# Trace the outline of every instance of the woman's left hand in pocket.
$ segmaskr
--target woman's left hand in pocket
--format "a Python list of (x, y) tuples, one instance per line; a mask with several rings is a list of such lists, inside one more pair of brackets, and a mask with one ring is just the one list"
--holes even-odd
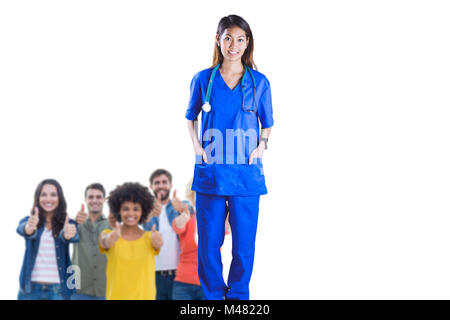
[(249, 160), (249, 165), (253, 164), (252, 163), (254, 158), (262, 158), (263, 154), (263, 153), (265, 149), (263, 144), (261, 144), (255, 149), (254, 149), (250, 155)]

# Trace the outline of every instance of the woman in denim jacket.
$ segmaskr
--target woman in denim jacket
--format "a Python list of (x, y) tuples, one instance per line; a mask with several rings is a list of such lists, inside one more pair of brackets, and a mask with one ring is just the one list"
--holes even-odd
[(70, 295), (75, 292), (77, 281), (70, 281), (80, 275), (71, 276), (73, 271), (69, 254), (69, 243), (79, 242), (76, 221), (70, 220), (66, 210), (67, 206), (61, 186), (55, 179), (47, 179), (40, 182), (35, 191), (33, 208), (30, 216), (23, 218), (19, 223), (17, 233), (24, 237), (26, 246), (20, 277), (20, 288), (18, 296), (18, 300), (55, 300), (70, 299)]

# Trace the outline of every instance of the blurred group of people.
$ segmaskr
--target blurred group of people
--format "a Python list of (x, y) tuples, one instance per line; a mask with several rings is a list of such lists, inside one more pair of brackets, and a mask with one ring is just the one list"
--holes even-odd
[[(192, 180), (188, 184), (186, 190), (186, 200), (182, 201), (172, 189), (172, 174), (164, 169), (157, 169), (150, 175), (148, 187), (135, 183), (128, 182), (118, 186), (107, 195), (104, 186), (98, 182), (87, 185), (84, 194), (84, 201), (74, 219), (70, 219), (62, 187), (55, 179), (44, 179), (36, 188), (31, 214), (20, 221), (17, 231), (25, 240), (26, 248), (20, 275), (20, 286), (18, 299), (83, 300), (125, 299), (172, 300), (203, 300), (204, 296), (198, 273), (198, 239), (195, 204), (196, 200), (195, 191), (191, 191)], [(105, 217), (104, 210), (105, 201), (109, 207), (109, 215)], [(69, 249), (69, 244), (73, 244), (73, 254), (71, 259)], [(225, 223), (226, 233), (230, 233), (229, 223)]]

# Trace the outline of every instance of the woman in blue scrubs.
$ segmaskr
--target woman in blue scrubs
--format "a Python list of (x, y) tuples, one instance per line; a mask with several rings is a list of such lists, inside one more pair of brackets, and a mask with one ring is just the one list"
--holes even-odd
[[(188, 127), (196, 156), (196, 161), (192, 189), (198, 193), (196, 205), (198, 224), (199, 276), (206, 299), (218, 300), (227, 299), (249, 299), (249, 284), (253, 266), (260, 195), (267, 193), (261, 160), (273, 125), (270, 83), (264, 75), (257, 71), (253, 59), (253, 35), (247, 22), (239, 16), (232, 15), (221, 18), (217, 30), (212, 67), (199, 72), (192, 78), (190, 99), (186, 115)], [(232, 232), (232, 259), (227, 284), (224, 283), (220, 248), (223, 244), (225, 232), (224, 228), (227, 212)], [(201, 137), (197, 137), (197, 119), (201, 111)]]

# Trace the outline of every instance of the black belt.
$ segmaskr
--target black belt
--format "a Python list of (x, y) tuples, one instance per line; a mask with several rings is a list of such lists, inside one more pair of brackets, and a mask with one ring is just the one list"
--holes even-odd
[(161, 271), (156, 271), (156, 274), (163, 276), (171, 276), (176, 274), (176, 270), (163, 270)]

